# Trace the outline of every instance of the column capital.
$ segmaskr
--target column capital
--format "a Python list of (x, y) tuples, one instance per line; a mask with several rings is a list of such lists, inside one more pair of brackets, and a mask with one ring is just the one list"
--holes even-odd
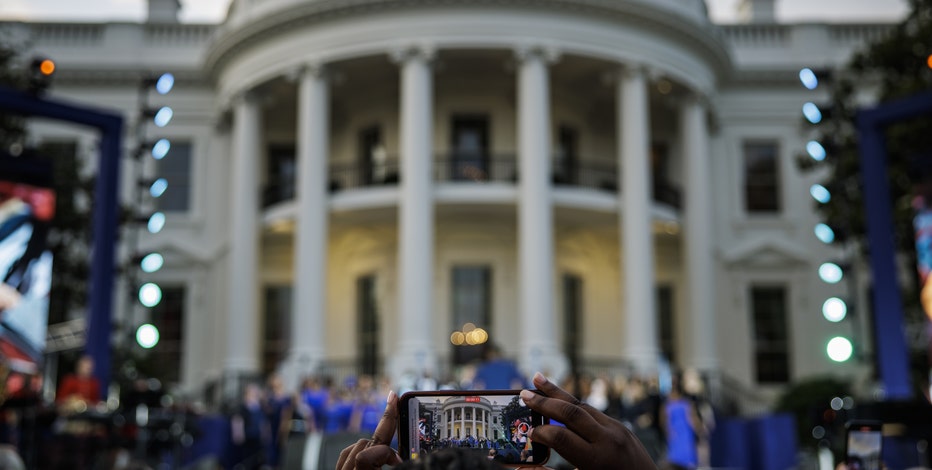
[(522, 44), (514, 47), (514, 54), (519, 64), (531, 60), (540, 60), (549, 65), (557, 62), (561, 56), (561, 52), (556, 46), (539, 44)]
[(302, 77), (307, 76), (327, 80), (332, 74), (332, 70), (324, 63), (315, 61), (300, 64), (291, 68), (284, 73), (284, 77), (291, 82), (298, 82)]
[(419, 59), (429, 63), (436, 57), (436, 47), (432, 44), (411, 44), (408, 45), (396, 47), (389, 51), (389, 56), (392, 61), (397, 64), (402, 64), (412, 59)]

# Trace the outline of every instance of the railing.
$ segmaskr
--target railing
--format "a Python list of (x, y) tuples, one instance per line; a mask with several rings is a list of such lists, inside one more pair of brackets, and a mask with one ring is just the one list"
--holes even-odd
[(485, 155), (478, 153), (451, 153), (451, 154), (436, 156), (434, 163), (434, 180), (439, 181), (487, 182), (495, 181), (508, 182), (516, 182), (518, 178), (517, 160), (513, 154)]
[(369, 187), (385, 185), (395, 185), (399, 183), (400, 168), (398, 158), (390, 157), (383, 162), (367, 165), (363, 165), (357, 162), (343, 164), (331, 165), (330, 170), (329, 188), (331, 192), (363, 187)]
[[(474, 154), (446, 154), (435, 158), (433, 172), (435, 182), (463, 182), (474, 183), (503, 182), (517, 184), (520, 178), (517, 158), (512, 154), (501, 154), (485, 156)], [(400, 184), (401, 179), (399, 160), (393, 156), (380, 163), (369, 165), (363, 165), (356, 162), (331, 165), (329, 172), (329, 192), (337, 192), (351, 189)], [(552, 182), (555, 187), (585, 188), (610, 193), (618, 193), (617, 168), (615, 164), (603, 162), (556, 163), (552, 171)], [(262, 190), (262, 203), (264, 208), (296, 198), (296, 181), (292, 178), (276, 178), (276, 182), (265, 185)], [(652, 184), (652, 195), (655, 202), (666, 204), (675, 208), (681, 208), (681, 189), (662, 175), (656, 175)]]

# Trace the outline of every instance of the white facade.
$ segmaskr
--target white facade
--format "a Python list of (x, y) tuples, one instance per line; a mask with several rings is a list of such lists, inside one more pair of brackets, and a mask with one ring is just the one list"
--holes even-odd
[[(373, 275), (378, 356), (388, 374), (449, 371), (452, 352), (454, 268), (484, 266), (492, 279), (486, 294), (490, 336), (526, 371), (566, 375), (564, 275), (580, 280), (578, 361), (586, 370), (657, 370), (661, 349), (658, 286), (667, 286), (674, 327), (675, 365), (707, 371), (740, 389), (775, 389), (757, 380), (752, 292), (755, 287), (777, 287), (784, 296), (789, 381), (820, 373), (859, 374), (857, 363), (834, 364), (823, 353), (828, 338), (853, 332), (851, 323), (829, 324), (820, 315), (822, 300), (845, 290), (819, 282), (817, 265), (839, 253), (816, 240), (811, 229), (818, 220), (807, 189), (815, 179), (793, 163), (807, 137), (800, 125), (800, 105), (813, 97), (795, 78), (801, 66), (835, 67), (860, 45), (886, 30), (884, 25), (758, 24), (719, 26), (709, 23), (702, 0), (569, 0), (477, 2), (294, 0), (235, 1), (221, 25), (12, 23), (2, 25), (60, 65), (51, 96), (123, 110), (131, 122), (135, 119), (138, 78), (144, 73), (172, 71), (179, 80), (171, 95), (152, 99), (175, 107), (175, 121), (158, 133), (191, 145), (189, 210), (171, 213), (164, 232), (143, 238), (143, 247), (166, 253), (166, 267), (150, 277), (167, 285), (185, 286), (182, 386), (193, 391), (228, 374), (261, 370), (266, 287), (292, 286), (288, 353), (282, 368), (293, 377), (360, 358), (359, 278)], [(764, 142), (776, 149), (777, 210), (751, 214), (746, 210), (745, 173), (746, 144)], [(294, 191), (263, 202), (263, 195), (282, 190), (269, 173), (271, 148), (294, 149)], [(87, 153), (93, 149), (93, 134), (37, 122), (32, 129), (34, 139), (76, 138)], [(360, 161), (361, 132), (377, 127), (379, 151)], [(575, 164), (561, 159), (572, 143)]]

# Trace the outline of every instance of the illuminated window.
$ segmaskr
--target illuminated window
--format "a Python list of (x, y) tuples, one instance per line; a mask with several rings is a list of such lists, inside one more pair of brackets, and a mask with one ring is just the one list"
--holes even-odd
[[(469, 322), (486, 330), (491, 336), (491, 307), (492, 303), (491, 294), (491, 268), (487, 266), (458, 266), (453, 268), (452, 277), (452, 302), (453, 328), (461, 328)], [(465, 364), (480, 359), (484, 348), (480, 345), (453, 346), (454, 364)]]
[(780, 196), (778, 157), (778, 146), (776, 142), (746, 142), (743, 147), (744, 159), (744, 186), (745, 208), (748, 213), (760, 214), (777, 213), (781, 211)]
[(753, 323), (755, 364), (757, 383), (785, 383), (789, 381), (789, 346), (787, 313), (787, 288), (780, 286), (752, 286), (751, 291), (751, 311)]

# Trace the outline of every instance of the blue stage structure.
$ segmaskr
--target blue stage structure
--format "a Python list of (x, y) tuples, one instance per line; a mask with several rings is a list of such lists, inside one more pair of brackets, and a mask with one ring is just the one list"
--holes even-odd
[(112, 295), (115, 265), (115, 251), (118, 226), (118, 190), (123, 132), (123, 117), (116, 113), (44, 98), (33, 94), (0, 87), (0, 111), (31, 117), (41, 117), (94, 128), (99, 131), (101, 137), (93, 212), (93, 236), (89, 305), (87, 315), (85, 352), (92, 357), (96, 365), (94, 375), (102, 385), (102, 392), (106, 394), (110, 381), (111, 341), (113, 299)]

